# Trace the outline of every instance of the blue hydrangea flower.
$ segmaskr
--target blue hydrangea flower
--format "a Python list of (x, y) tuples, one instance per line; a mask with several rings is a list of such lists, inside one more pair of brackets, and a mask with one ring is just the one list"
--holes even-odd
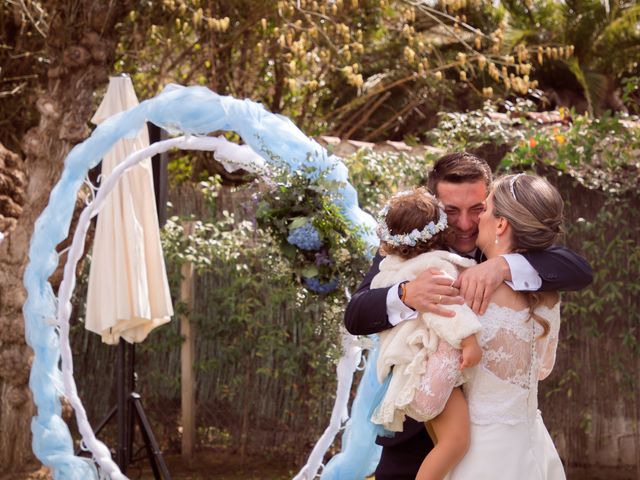
[(292, 230), (286, 240), (291, 244), (303, 250), (308, 250), (312, 251), (321, 249), (322, 243), (319, 232), (309, 223), (307, 223), (301, 227)]
[(324, 265), (331, 265), (334, 263), (333, 262), (326, 251), (320, 251), (322, 252), (317, 252), (315, 255), (315, 265), (319, 267), (323, 266)]
[(324, 294), (329, 293), (337, 288), (338, 282), (335, 278), (326, 283), (322, 283), (318, 277), (317, 277), (305, 278), (304, 281), (306, 286), (311, 290), (317, 293)]

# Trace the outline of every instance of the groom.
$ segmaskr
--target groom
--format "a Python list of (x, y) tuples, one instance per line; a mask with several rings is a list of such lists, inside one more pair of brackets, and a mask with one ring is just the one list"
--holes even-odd
[[(576, 290), (586, 287), (592, 280), (591, 268), (583, 258), (562, 246), (554, 246), (544, 251), (506, 255), (488, 260), (461, 273), (455, 283), (441, 272), (431, 269), (424, 272), (415, 279), (386, 288), (370, 289), (371, 280), (378, 272), (382, 257), (377, 254), (369, 271), (348, 304), (345, 314), (345, 326), (352, 335), (365, 335), (380, 332), (416, 316), (416, 311), (428, 312), (451, 317), (455, 315), (446, 305), (467, 303), (476, 313), (483, 314), (493, 293), (502, 282), (507, 282), (515, 291), (551, 291)], [(436, 162), (429, 174), (427, 185), (443, 204), (450, 228), (455, 231), (455, 238), (450, 247), (451, 251), (482, 261), (482, 254), (475, 246), (478, 230), (478, 220), (491, 184), (491, 170), (485, 161), (471, 154), (462, 152), (445, 155)], [(407, 418), (402, 432), (390, 438), (378, 437), (376, 442), (383, 447), (381, 458), (375, 473), (376, 480), (413, 480), (424, 458), (433, 446), (423, 423)], [(404, 292), (404, 302), (400, 299)]]

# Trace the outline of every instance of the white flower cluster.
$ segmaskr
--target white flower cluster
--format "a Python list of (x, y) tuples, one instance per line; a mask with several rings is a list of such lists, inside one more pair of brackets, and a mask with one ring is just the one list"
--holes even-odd
[[(417, 228), (406, 234), (391, 234), (385, 220), (387, 214), (390, 208), (388, 203), (379, 213), (378, 235), (381, 240), (393, 246), (407, 245), (412, 247), (416, 245), (418, 241), (425, 241), (429, 240), (438, 233), (445, 230), (448, 226), (446, 214), (442, 208), (439, 209), (439, 218), (437, 223), (429, 222), (420, 232)], [(407, 195), (412, 192), (401, 192), (395, 196)]]

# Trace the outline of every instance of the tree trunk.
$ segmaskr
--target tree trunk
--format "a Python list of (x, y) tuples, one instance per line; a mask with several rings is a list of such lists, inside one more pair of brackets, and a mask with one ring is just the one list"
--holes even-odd
[[(18, 157), (0, 149), (0, 158), (10, 158), (15, 178), (23, 168), (26, 174), (24, 189), (24, 207), (10, 224), (0, 225), (6, 236), (0, 248), (0, 474), (24, 470), (26, 464), (34, 460), (31, 448), (30, 422), (35, 412), (28, 386), (28, 381), (32, 352), (25, 342), (22, 309), (26, 294), (22, 284), (22, 278), (27, 259), (29, 244), (35, 221), (48, 202), (49, 193), (61, 174), (64, 158), (73, 146), (89, 135), (88, 123), (95, 109), (93, 94), (96, 89), (106, 85), (114, 50), (115, 22), (123, 10), (114, 11), (90, 1), (63, 1), (47, 3), (48, 18), (52, 19), (44, 40), (46, 57), (51, 61), (47, 79), (43, 80), (38, 99), (30, 108), (36, 108), (40, 115), (39, 124), (27, 132), (21, 145), (26, 158), (22, 166)], [(8, 173), (7, 162), (0, 161), (0, 197), (2, 193), (3, 174)], [(61, 278), (61, 268), (50, 278), (55, 290)], [(9, 217), (0, 211), (0, 219)], [(0, 209), (6, 204), (0, 202)]]
[[(0, 470), (12, 464), (21, 465), (31, 457), (29, 425), (33, 410), (27, 385), (29, 372), (30, 352), (24, 341), (24, 325), (21, 314), (21, 309), (25, 299), (25, 294), (20, 282), (27, 242), (22, 204), (7, 200), (0, 205), (0, 217), (3, 221), (2, 230), (7, 237), (0, 245)], [(26, 183), (21, 159), (14, 153), (10, 152), (2, 147), (0, 166), (0, 174), (3, 178), (3, 193), (8, 198), (25, 197), (24, 187)]]

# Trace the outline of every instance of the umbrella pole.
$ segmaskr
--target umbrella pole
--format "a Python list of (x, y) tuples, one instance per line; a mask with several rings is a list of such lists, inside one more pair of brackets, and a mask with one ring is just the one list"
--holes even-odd
[(116, 462), (124, 474), (126, 474), (126, 468), (129, 463), (128, 456), (127, 447), (129, 443), (127, 440), (127, 400), (128, 394), (125, 375), (126, 347), (124, 340), (120, 339), (117, 348), (116, 372), (117, 404), (117, 410), (116, 414), (117, 420), (117, 437)]
[[(128, 353), (128, 360), (126, 363), (125, 377), (127, 382), (126, 389), (127, 395), (129, 400), (136, 387), (136, 374), (134, 370), (135, 360), (135, 344), (126, 342)], [(127, 465), (132, 463), (134, 454), (133, 447), (133, 443), (135, 432), (135, 421), (133, 409), (129, 401), (126, 404), (126, 439), (127, 443), (126, 447), (128, 454), (126, 461)], [(124, 342), (121, 338), (119, 342)]]
[(172, 480), (164, 459), (162, 453), (143, 408), (140, 394), (135, 392), (137, 376), (135, 372), (135, 344), (126, 344), (124, 340), (120, 339), (118, 347), (118, 356), (122, 361), (123, 367), (119, 371), (118, 386), (124, 387), (118, 393), (118, 401), (124, 400), (121, 416), (122, 422), (118, 424), (118, 452), (122, 451), (123, 464), (117, 463), (125, 475), (127, 467), (136, 460), (133, 454), (133, 446), (135, 431), (135, 424), (137, 423), (143, 440), (149, 462), (156, 480)]

